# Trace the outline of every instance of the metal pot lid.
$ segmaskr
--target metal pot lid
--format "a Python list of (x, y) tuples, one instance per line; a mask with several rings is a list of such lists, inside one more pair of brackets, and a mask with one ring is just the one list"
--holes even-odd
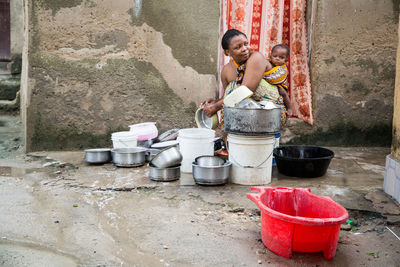
[(84, 152), (110, 152), (111, 150), (111, 148), (96, 148), (92, 149), (85, 149)]
[(155, 148), (160, 149), (169, 147), (178, 145), (180, 143), (176, 140), (171, 140), (169, 141), (161, 142), (153, 144), (151, 147), (151, 148)]
[(161, 142), (167, 141), (174, 140), (177, 138), (179, 129), (175, 128), (177, 129), (172, 129), (167, 131), (163, 133), (158, 136), (158, 140)]
[(147, 149), (143, 147), (133, 147), (131, 148), (116, 148), (111, 150), (112, 152), (119, 153), (134, 153), (147, 151)]

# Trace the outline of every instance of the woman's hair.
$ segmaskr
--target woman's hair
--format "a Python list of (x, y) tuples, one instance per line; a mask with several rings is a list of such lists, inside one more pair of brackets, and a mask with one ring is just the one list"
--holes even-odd
[(230, 29), (226, 31), (222, 38), (221, 43), (222, 47), (224, 50), (228, 50), (229, 49), (229, 45), (232, 38), (236, 36), (241, 35), (245, 36), (247, 39), (247, 36), (245, 34), (238, 30), (234, 29)]

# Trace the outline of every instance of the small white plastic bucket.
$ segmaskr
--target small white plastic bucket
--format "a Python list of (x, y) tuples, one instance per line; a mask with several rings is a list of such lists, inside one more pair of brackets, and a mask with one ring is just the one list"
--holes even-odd
[(112, 133), (111, 138), (111, 139), (113, 143), (113, 148), (130, 148), (135, 147), (137, 146), (137, 142), (138, 136), (128, 131), (121, 131), (123, 132), (118, 132)]
[(213, 140), (215, 136), (215, 131), (210, 129), (200, 128), (188, 128), (179, 130), (177, 139), (179, 144), (180, 151), (182, 155), (181, 172), (192, 173), (192, 163), (195, 159), (197, 157), (205, 155), (214, 155), (214, 144)]
[(231, 176), (231, 182), (236, 184), (247, 185), (262, 185), (269, 184), (271, 180), (273, 150), (275, 141), (274, 135), (258, 136), (251, 136), (228, 134), (227, 140), (228, 142), (228, 149), (229, 159), (232, 163)]

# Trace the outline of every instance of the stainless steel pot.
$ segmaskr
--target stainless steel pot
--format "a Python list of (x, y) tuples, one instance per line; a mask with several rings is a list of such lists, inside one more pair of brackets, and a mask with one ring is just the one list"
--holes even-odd
[(222, 185), (227, 183), (230, 175), (231, 163), (232, 162), (226, 161), (224, 165), (218, 166), (214, 166), (210, 167), (198, 165), (194, 162), (192, 164), (192, 169), (193, 177), (196, 183), (196, 184), (203, 185)]
[(157, 149), (149, 148), (148, 150), (147, 148), (146, 155), (146, 162), (150, 162), (156, 155), (162, 151), (161, 149)]
[(164, 182), (178, 180), (180, 177), (180, 165), (174, 167), (164, 168), (158, 168), (151, 164), (149, 164), (150, 170), (149, 175), (151, 180), (156, 181), (160, 181)]
[(233, 107), (224, 107), (224, 131), (228, 133), (247, 135), (258, 135), (275, 134), (280, 132), (280, 122), (281, 110), (279, 105), (276, 105), (276, 108), (270, 109), (253, 109)]
[(195, 164), (205, 167), (215, 167), (224, 165), (226, 162), (226, 160), (221, 158), (217, 156), (200, 156), (196, 158), (195, 159)]
[(180, 164), (182, 160), (182, 156), (179, 150), (176, 146), (172, 146), (174, 147), (170, 147), (163, 150), (159, 153), (152, 159), (150, 163), (154, 166), (160, 168), (166, 168), (176, 166)]
[(136, 147), (132, 148), (121, 148), (113, 149), (111, 150), (112, 154), (112, 158), (115, 165), (119, 167), (136, 167), (144, 165), (146, 156), (146, 153), (147, 149), (142, 147)]
[(111, 149), (107, 148), (99, 148), (95, 149), (86, 149), (85, 152), (85, 161), (90, 164), (101, 164), (106, 163), (111, 161)]

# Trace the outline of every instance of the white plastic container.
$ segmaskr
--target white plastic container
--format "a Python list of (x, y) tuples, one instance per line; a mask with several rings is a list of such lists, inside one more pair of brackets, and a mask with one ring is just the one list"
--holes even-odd
[(237, 88), (224, 98), (224, 105), (228, 107), (233, 107), (244, 99), (252, 96), (253, 94), (253, 92), (248, 88), (245, 86), (243, 85)]
[(157, 124), (154, 122), (144, 122), (146, 123), (141, 123), (128, 126), (130, 127), (130, 132), (131, 132), (138, 136), (137, 141), (145, 141), (150, 140), (158, 136), (158, 130), (155, 124)]
[(113, 148), (130, 148), (135, 147), (137, 146), (137, 142), (138, 136), (135, 134), (129, 131), (121, 131), (123, 132), (118, 132), (112, 133), (111, 138), (111, 139), (113, 143)]
[(231, 182), (236, 184), (247, 185), (262, 185), (269, 184), (271, 180), (273, 150), (275, 141), (274, 135), (258, 136), (251, 136), (228, 134), (227, 140), (228, 142), (228, 149), (229, 159), (232, 163), (231, 176)]
[(215, 136), (215, 131), (210, 129), (198, 128), (188, 128), (179, 130), (178, 135), (179, 147), (183, 158), (181, 164), (181, 172), (192, 173), (192, 163), (196, 157), (206, 155), (214, 155), (214, 144), (213, 140)]

